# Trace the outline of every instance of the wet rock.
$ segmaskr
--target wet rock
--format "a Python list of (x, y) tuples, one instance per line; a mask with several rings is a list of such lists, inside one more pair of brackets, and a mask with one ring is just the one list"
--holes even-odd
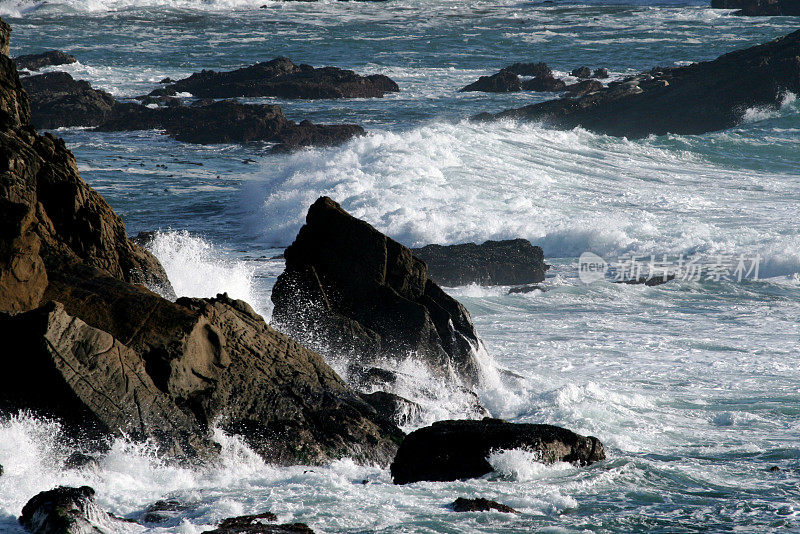
[(591, 77), (592, 72), (589, 67), (584, 66), (575, 69), (571, 71), (571, 76), (579, 78), (587, 78)]
[(581, 81), (567, 86), (566, 91), (574, 96), (580, 96), (601, 90), (604, 88), (603, 84), (595, 80), (583, 80)]
[(413, 254), (426, 263), (429, 278), (438, 284), (446, 286), (459, 286), (473, 283), (483, 285), (513, 285), (540, 282), (545, 279), (545, 273), (549, 266), (544, 261), (542, 249), (523, 239), (488, 241), (480, 245), (472, 243), (446, 246), (434, 244), (412, 250)]
[(741, 121), (747, 109), (760, 106), (779, 107), (786, 91), (797, 93), (800, 89), (800, 30), (765, 44), (729, 53), (714, 60), (681, 67), (659, 68), (657, 77), (634, 79), (622, 83), (612, 82), (604, 89), (576, 98), (557, 99), (499, 113), (476, 115), (475, 120), (492, 120), (510, 118), (542, 122), (553, 127), (569, 129), (579, 126), (598, 133), (635, 138), (671, 133), (687, 135), (700, 134), (732, 127)]
[(166, 88), (179, 92), (187, 92), (197, 97), (207, 98), (262, 97), (268, 96), (291, 99), (325, 99), (382, 97), (387, 93), (398, 92), (399, 88), (395, 82), (383, 75), (360, 76), (352, 71), (333, 67), (315, 68), (309, 65), (297, 65), (288, 59), (283, 57), (228, 72), (219, 72), (205, 70), (175, 82)]
[(223, 520), (216, 530), (207, 531), (203, 534), (280, 534), (284, 533), (289, 534), (314, 534), (313, 530), (303, 523), (283, 524), (272, 524), (277, 520), (277, 516), (269, 511), (261, 514), (236, 517)]
[(4, 469), (1, 463), (0, 466), (0, 475), (1, 477), (4, 473)]
[(483, 498), (468, 499), (468, 498), (459, 497), (453, 502), (452, 507), (455, 512), (480, 512), (491, 511), (493, 510), (505, 513), (518, 513), (516, 510), (506, 505), (490, 500)]
[(562, 461), (582, 465), (588, 465), (606, 458), (603, 446), (595, 437), (584, 437), (562, 428), (549, 425), (515, 424), (496, 419), (486, 418), (480, 421), (469, 420), (436, 422), (431, 426), (419, 429), (406, 436), (391, 466), (392, 477), (395, 484), (403, 484), (420, 481), (448, 481), (480, 477), (494, 470), (487, 460), (491, 452), (500, 450), (523, 449), (537, 453), (541, 462), (550, 463)]
[(380, 416), (395, 423), (400, 426), (405, 426), (420, 421), (422, 413), (422, 407), (418, 404), (395, 394), (381, 391), (361, 395), (362, 399), (375, 409)]
[(563, 80), (557, 79), (551, 75), (541, 75), (529, 80), (522, 81), (522, 89), (527, 91), (546, 92), (556, 92), (565, 90), (566, 84)]
[(662, 276), (656, 276), (652, 277), (644, 276), (638, 278), (625, 280), (618, 280), (614, 283), (632, 285), (644, 285), (651, 287), (661, 285), (675, 279), (675, 274), (668, 274), (666, 277)]
[(274, 286), (272, 300), (274, 304), (273, 321), (277, 327), (331, 357), (347, 354), (362, 365), (369, 366), (384, 359), (400, 361), (414, 353), (438, 376), (459, 378), (470, 385), (479, 381), (479, 368), (475, 353), (481, 346), (467, 310), (427, 277), (427, 266), (407, 248), (382, 234), (367, 223), (351, 216), (330, 198), (320, 197), (309, 209), (306, 220), (293, 244), (285, 250), (286, 267)]
[(146, 508), (141, 520), (146, 523), (165, 523), (180, 516), (181, 513), (187, 511), (195, 509), (197, 505), (192, 503), (188, 503), (173, 499), (160, 500), (150, 505)]
[(607, 68), (598, 68), (593, 71), (592, 76), (593, 78), (602, 79), (606, 79), (610, 77), (610, 74)]
[(514, 287), (509, 289), (508, 294), (521, 294), (530, 293), (534, 291), (538, 291), (545, 292), (546, 290), (544, 287), (537, 284), (533, 284), (531, 285), (527, 285), (518, 287)]
[(157, 83), (161, 84), (167, 84), (175, 82), (169, 77), (165, 77), (167, 78), (164, 78)]
[(534, 77), (539, 76), (552, 76), (552, 71), (543, 61), (538, 63), (515, 63), (501, 70), (513, 73), (519, 76), (530, 76)]
[(100, 466), (100, 462), (96, 457), (76, 451), (68, 456), (64, 463), (64, 469), (71, 470), (83, 470), (81, 469), (99, 470)]
[(42, 129), (54, 129), (59, 127), (98, 126), (113, 116), (116, 111), (117, 102), (108, 92), (93, 89), (87, 81), (75, 81), (67, 72), (52, 72), (24, 78), (22, 83), (30, 98), (32, 111), (31, 122), (34, 127)]
[(54, 50), (37, 54), (33, 54), (18, 56), (13, 59), (19, 69), (25, 69), (31, 71), (37, 71), (42, 68), (48, 66), (56, 66), (75, 63), (78, 60), (73, 56), (60, 51)]
[(733, 14), (741, 16), (800, 16), (800, 3), (796, 0), (711, 0), (711, 8), (740, 10)]
[(769, 468), (769, 471), (774, 472), (779, 472), (782, 470), (777, 466), (773, 466)]
[(88, 534), (98, 532), (124, 532), (130, 529), (130, 521), (118, 518), (99, 507), (94, 500), (94, 490), (86, 485), (78, 488), (64, 486), (60, 486), (52, 490), (42, 492), (33, 497), (23, 508), (19, 521), (25, 528), (34, 534)]
[(496, 74), (489, 76), (482, 76), (477, 81), (462, 88), (459, 92), (492, 92), (496, 93), (505, 92), (519, 92), (522, 88), (519, 77), (512, 72), (503, 70)]

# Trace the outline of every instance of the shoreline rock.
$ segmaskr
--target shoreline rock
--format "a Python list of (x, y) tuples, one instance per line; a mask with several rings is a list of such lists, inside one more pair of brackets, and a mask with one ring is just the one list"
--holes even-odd
[(711, 0), (711, 7), (717, 9), (738, 9), (733, 15), (754, 17), (763, 16), (800, 16), (800, 3), (796, 0)]
[(94, 499), (95, 491), (89, 486), (76, 487), (59, 486), (52, 490), (41, 492), (29, 500), (23, 508), (18, 522), (33, 534), (86, 534), (92, 532), (128, 532), (132, 521), (120, 518), (104, 510), (96, 504)]
[(23, 69), (31, 71), (37, 71), (42, 68), (48, 66), (57, 66), (76, 63), (77, 59), (72, 55), (56, 50), (42, 52), (44, 53), (22, 55), (14, 58), (16, 64), (18, 69)]
[(455, 512), (475, 512), (498, 511), (504, 513), (519, 513), (514, 509), (501, 503), (483, 498), (470, 499), (462, 497), (458, 497), (451, 505)]
[(474, 120), (516, 119), (541, 122), (552, 127), (563, 129), (582, 127), (597, 133), (634, 138), (671, 133), (686, 135), (700, 134), (732, 127), (741, 121), (747, 109), (760, 106), (778, 106), (786, 91), (799, 93), (800, 87), (800, 30), (771, 42), (726, 54), (714, 60), (682, 67), (658, 68), (620, 82), (612, 82), (607, 87), (577, 98), (566, 97), (492, 114), (485, 113), (475, 116)]
[[(588, 67), (583, 67), (573, 70), (571, 75), (580, 78), (579, 82), (569, 86), (562, 80), (554, 77), (551, 69), (544, 62), (538, 63), (515, 63), (501, 69), (498, 73), (487, 76), (482, 76), (476, 81), (462, 88), (458, 92), (492, 92), (496, 93), (505, 92), (533, 91), (538, 92), (557, 92), (578, 87), (586, 87), (589, 78), (595, 78), (600, 79), (609, 77), (608, 69), (599, 68), (592, 72)], [(530, 76), (532, 79), (520, 80), (519, 76)], [(593, 81), (594, 87), (598, 86), (602, 87), (601, 82)]]

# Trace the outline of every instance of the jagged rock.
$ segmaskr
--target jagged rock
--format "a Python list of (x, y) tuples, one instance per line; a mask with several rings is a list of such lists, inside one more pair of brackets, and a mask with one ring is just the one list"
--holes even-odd
[(566, 86), (565, 90), (573, 96), (580, 96), (604, 89), (603, 83), (593, 80), (582, 80), (582, 81)]
[(189, 511), (196, 508), (197, 504), (183, 502), (175, 499), (169, 499), (165, 500), (160, 500), (148, 506), (145, 510), (140, 521), (147, 523), (164, 523), (179, 516), (181, 512)]
[(440, 421), (410, 433), (403, 441), (391, 466), (391, 473), (395, 484), (403, 484), (420, 481), (448, 481), (480, 477), (494, 470), (487, 460), (491, 452), (500, 450), (523, 449), (539, 454), (541, 463), (551, 463), (560, 461), (586, 465), (605, 459), (604, 447), (595, 437), (584, 437), (562, 428), (550, 425), (516, 424), (497, 419), (484, 418), (483, 420)]
[(556, 92), (565, 90), (566, 86), (565, 82), (552, 76), (552, 74), (543, 74), (532, 79), (523, 81), (522, 84), (522, 89), (527, 91), (546, 92)]
[(533, 283), (543, 281), (549, 265), (545, 264), (542, 249), (523, 239), (488, 241), (480, 245), (472, 243), (446, 246), (434, 244), (412, 250), (413, 254), (426, 263), (430, 279), (439, 284), (446, 286), (459, 286), (473, 283), (483, 285), (512, 285)]
[[(359, 125), (315, 125), (306, 120), (299, 124), (286, 118), (280, 106), (244, 104), (229, 100), (219, 101), (199, 101), (190, 106), (183, 106), (180, 100), (168, 96), (158, 97), (144, 97), (142, 105), (118, 102), (108, 93), (93, 89), (86, 81), (75, 81), (68, 73), (55, 72), (26, 78), (23, 85), (31, 96), (33, 112), (32, 122), (35, 127), (50, 129), (65, 126), (90, 126), (102, 131), (121, 131), (163, 129), (171, 137), (180, 141), (202, 144), (229, 143), (248, 143), (256, 141), (269, 141), (279, 143), (279, 150), (287, 151), (301, 146), (316, 145), (329, 146), (341, 143), (365, 133)], [(147, 104), (164, 104), (154, 108)]]
[(593, 71), (592, 76), (594, 78), (601, 79), (605, 79), (610, 77), (610, 74), (607, 68), (598, 68)]
[(562, 98), (494, 114), (477, 115), (476, 120), (491, 120), (511, 118), (543, 122), (551, 126), (570, 129), (579, 126), (598, 133), (635, 138), (671, 133), (689, 135), (706, 133), (732, 127), (739, 123), (748, 109), (761, 106), (779, 106), (786, 91), (800, 93), (800, 30), (771, 42), (724, 55), (715, 60), (679, 67), (654, 69), (651, 73), (612, 83), (606, 88), (579, 98)]
[(576, 68), (571, 71), (571, 76), (579, 78), (588, 78), (591, 76), (592, 72), (589, 67), (584, 66), (582, 67)]
[(622, 280), (616, 280), (614, 283), (632, 285), (645, 285), (649, 287), (661, 285), (673, 280), (676, 276), (673, 274), (669, 274), (666, 276), (643, 276), (638, 278)]
[(739, 9), (733, 14), (741, 16), (800, 16), (800, 1), (796, 0), (711, 0), (711, 7), (719, 9)]
[(360, 76), (352, 71), (331, 67), (315, 68), (309, 65), (296, 65), (287, 58), (280, 57), (273, 60), (228, 72), (219, 72), (205, 70), (173, 83), (165, 88), (180, 92), (187, 92), (197, 97), (207, 98), (260, 97), (270, 96), (291, 99), (322, 99), (382, 97), (387, 93), (400, 91), (397, 84), (385, 75)]
[(68, 456), (63, 465), (64, 469), (73, 470), (79, 470), (83, 469), (96, 470), (100, 469), (100, 461), (94, 456), (75, 451)]
[(55, 50), (36, 54), (17, 56), (14, 60), (17, 65), (18, 69), (26, 69), (30, 71), (36, 71), (43, 67), (50, 66), (56, 66), (75, 63), (77, 60), (74, 56), (60, 51)]
[(502, 69), (502, 70), (510, 72), (520, 76), (552, 76), (552, 71), (543, 61), (538, 63), (515, 63)]
[(422, 407), (418, 404), (395, 394), (382, 391), (375, 392), (361, 395), (362, 399), (375, 409), (378, 414), (386, 419), (391, 421), (400, 426), (404, 426), (412, 424), (420, 420), (422, 413)]
[(320, 197), (309, 209), (306, 220), (293, 244), (285, 250), (286, 267), (274, 286), (272, 300), (274, 304), (273, 321), (277, 327), (332, 358), (347, 354), (363, 365), (370, 365), (382, 359), (402, 360), (415, 354), (437, 375), (459, 377), (470, 385), (479, 381), (479, 368), (476, 356), (480, 343), (467, 310), (428, 278), (426, 265), (407, 248), (384, 235), (367, 223), (351, 216), (330, 198)]
[(483, 498), (467, 499), (469, 498), (458, 497), (452, 504), (453, 510), (456, 512), (482, 512), (494, 510), (505, 513), (518, 513), (516, 510), (506, 505), (490, 500)]
[(522, 86), (519, 77), (514, 72), (503, 70), (496, 74), (489, 76), (482, 76), (477, 81), (462, 88), (459, 92), (517, 92), (521, 90)]
[(19, 521), (25, 528), (34, 534), (94, 534), (100, 532), (124, 532), (129, 530), (131, 522), (117, 517), (100, 508), (94, 501), (94, 490), (86, 485), (78, 488), (64, 486), (60, 486), (52, 490), (42, 492), (33, 497), (23, 508)]

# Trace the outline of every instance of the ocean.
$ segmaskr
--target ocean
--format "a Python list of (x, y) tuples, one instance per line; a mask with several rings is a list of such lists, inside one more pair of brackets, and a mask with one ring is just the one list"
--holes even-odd
[[(22, 532), (15, 519), (30, 496), (59, 484), (92, 486), (105, 509), (136, 520), (157, 499), (174, 498), (192, 505), (165, 524), (131, 528), (133, 532), (194, 534), (206, 531), (225, 517), (270, 510), (283, 522), (304, 522), (320, 533), (800, 532), (800, 125), (800, 101), (786, 93), (779, 109), (749, 109), (740, 126), (698, 136), (665, 135), (633, 141), (576, 130), (557, 131), (526, 122), (470, 123), (467, 117), (543, 101), (549, 94), (458, 93), (458, 88), (514, 62), (544, 61), (563, 77), (579, 66), (608, 67), (614, 80), (657, 66), (683, 65), (761, 43), (798, 29), (796, 17), (741, 18), (699, 2), (605, 1), (555, 2), (425, 0), (286, 2), (270, 0), (78, 0), (33, 2), (1, 0), (0, 14), (12, 27), (12, 55), (58, 49), (77, 56), (79, 63), (57, 67), (123, 99), (150, 92), (163, 77), (177, 79), (202, 69), (227, 70), (286, 55), (295, 62), (389, 75), (402, 91), (379, 99), (291, 101), (269, 98), (246, 101), (281, 104), (289, 119), (362, 124), (369, 134), (338, 147), (271, 155), (268, 145), (194, 145), (177, 142), (156, 131), (106, 133), (77, 128), (56, 130), (75, 154), (82, 175), (124, 219), (129, 233), (156, 232), (152, 248), (180, 296), (212, 296), (224, 290), (271, 317), (270, 291), (284, 264), (277, 256), (294, 238), (311, 203), (324, 194), (404, 245), (448, 244), (523, 237), (542, 247), (551, 269), (541, 291), (509, 295), (507, 287), (465, 286), (445, 289), (469, 309), (494, 372), (477, 394), (492, 415), (512, 421), (556, 424), (602, 440), (609, 459), (587, 468), (537, 464), (522, 450), (493, 455), (494, 474), (478, 480), (394, 486), (387, 469), (341, 460), (326, 466), (267, 466), (237, 438), (217, 432), (224, 451), (220, 465), (196, 470), (167, 465), (147, 446), (118, 439), (95, 471), (66, 471), (60, 466), (73, 448), (61, 441), (59, 423), (24, 414), (0, 420), (0, 532)], [(580, 281), (577, 258), (588, 250), (610, 261), (630, 257), (744, 257), (758, 260), (758, 279), (681, 279), (656, 287)], [(424, 421), (469, 416), (468, 399), (439, 384), (411, 357), (401, 368), (410, 378), (400, 392), (425, 406)], [(447, 507), (458, 496), (491, 498), (522, 513), (455, 513)]]

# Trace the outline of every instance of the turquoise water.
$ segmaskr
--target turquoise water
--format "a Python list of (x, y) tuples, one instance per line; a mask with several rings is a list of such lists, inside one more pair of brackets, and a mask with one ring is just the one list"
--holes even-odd
[[(491, 458), (499, 474), (491, 479), (394, 487), (387, 471), (343, 461), (322, 467), (281, 468), (265, 465), (232, 437), (218, 436), (225, 446), (225, 465), (202, 472), (164, 466), (148, 451), (120, 440), (96, 472), (63, 472), (58, 465), (70, 449), (59, 443), (57, 424), (23, 417), (0, 422), (0, 531), (17, 532), (14, 518), (31, 495), (60, 483), (93, 485), (103, 506), (135, 519), (147, 504), (171, 495), (198, 506), (164, 526), (147, 525), (147, 532), (198, 532), (226, 516), (270, 509), (283, 521), (305, 521), (318, 532), (800, 532), (800, 305), (800, 120), (800, 104), (789, 94), (779, 110), (750, 110), (737, 128), (699, 136), (667, 136), (631, 141), (576, 130), (557, 133), (528, 123), (469, 124), (465, 117), (542, 100), (543, 95), (457, 93), (462, 86), (515, 61), (545, 61), (561, 75), (579, 66), (607, 67), (615, 78), (656, 66), (711, 59), (727, 51), (763, 42), (797, 29), (797, 18), (742, 19), (698, 3), (474, 2), (399, 0), (384, 3), (232, 1), (81, 1), (41, 3), (0, 2), (0, 15), (13, 26), (12, 55), (61, 48), (81, 61), (64, 69), (124, 99), (148, 92), (164, 77), (179, 78), (202, 68), (229, 69), (283, 55), (300, 62), (388, 74), (402, 90), (382, 99), (323, 101), (251, 100), (281, 103), (290, 119), (361, 123), (370, 134), (338, 148), (305, 150), (291, 155), (269, 155), (267, 145), (205, 147), (178, 143), (156, 132), (97, 133), (76, 129), (58, 131), (75, 153), (82, 174), (124, 218), (130, 232), (160, 230), (153, 247), (180, 295), (207, 296), (226, 290), (270, 317), (269, 293), (283, 263), (271, 258), (292, 241), (310, 203), (324, 193), (407, 246), (524, 237), (542, 246), (553, 265), (543, 292), (507, 296), (507, 288), (447, 288), (467, 306), (497, 368), (511, 371), (478, 392), (493, 415), (515, 421), (554, 423), (597, 436), (609, 447), (609, 461), (584, 470), (565, 465), (542, 467), (518, 450)], [(610, 259), (625, 255), (745, 254), (762, 257), (760, 281), (677, 281), (655, 288), (598, 283), (587, 287), (576, 278), (576, 258), (587, 249)], [(426, 421), (467, 413), (459, 396), (431, 394), (443, 389), (413, 360), (402, 366), (410, 378), (401, 392), (427, 406)], [(456, 514), (445, 507), (458, 496), (486, 496), (516, 507), (522, 514)]]

